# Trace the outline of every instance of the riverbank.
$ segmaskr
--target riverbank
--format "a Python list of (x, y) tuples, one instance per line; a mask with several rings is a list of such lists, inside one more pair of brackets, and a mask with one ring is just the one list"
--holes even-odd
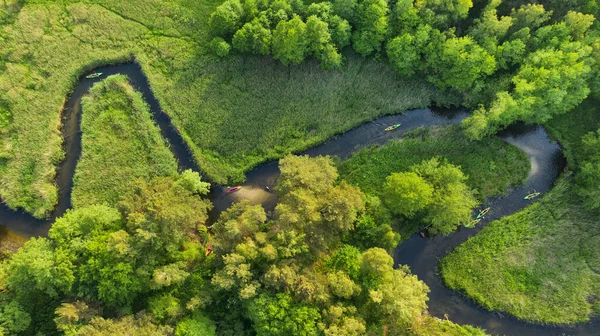
[[(576, 195), (574, 178), (572, 172), (560, 180), (556, 187), (538, 203), (520, 212), (492, 223), (478, 235), (459, 247), (442, 260), (440, 267), (442, 275), (449, 286), (463, 292), (487, 309), (505, 311), (523, 320), (540, 323), (575, 323), (589, 320), (593, 316), (600, 315), (600, 257), (597, 252), (600, 248), (600, 228), (597, 224), (598, 214), (584, 209), (580, 197)], [(598, 101), (591, 97), (575, 110), (552, 120), (548, 126), (550, 133), (563, 144), (570, 169), (576, 172), (578, 164), (582, 159), (581, 136), (598, 129), (600, 122), (597, 111)]]

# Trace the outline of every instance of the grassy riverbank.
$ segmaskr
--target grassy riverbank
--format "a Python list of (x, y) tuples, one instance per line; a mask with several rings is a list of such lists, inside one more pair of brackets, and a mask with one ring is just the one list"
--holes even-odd
[(54, 182), (56, 164), (64, 157), (61, 147), (60, 112), (66, 97), (81, 74), (97, 65), (123, 62), (133, 56), (140, 62), (160, 103), (190, 146), (201, 167), (212, 180), (222, 183), (243, 178), (243, 172), (262, 161), (311, 146), (333, 135), (382, 114), (399, 113), (409, 108), (426, 106), (432, 102), (449, 100), (422, 79), (398, 79), (390, 66), (347, 53), (342, 71), (323, 71), (313, 61), (299, 66), (286, 67), (268, 58), (234, 55), (221, 62), (208, 52), (207, 19), (219, 0), (203, 2), (159, 1), (121, 1), (103, 0), (93, 4), (64, 1), (59, 4), (41, 1), (21, 7), (14, 1), (3, 2), (0, 6), (5, 13), (0, 23), (0, 35), (5, 46), (0, 52), (0, 106), (10, 122), (0, 125), (0, 198), (12, 208), (22, 208), (38, 217), (46, 216), (57, 202), (57, 191)]
[(6, 256), (15, 252), (26, 242), (27, 238), (9, 230), (7, 227), (0, 225), (0, 263)]
[(459, 125), (445, 127), (434, 127), (419, 129), (406, 134), (402, 140), (393, 140), (382, 146), (363, 149), (342, 163), (340, 170), (342, 178), (359, 187), (366, 193), (378, 194), (386, 179), (391, 173), (406, 171), (412, 166), (432, 157), (439, 156), (447, 159), (450, 163), (461, 166), (464, 173), (469, 176), (467, 183), (475, 192), (477, 197), (482, 200), (490, 196), (504, 193), (510, 185), (517, 185), (522, 183), (526, 177), (529, 170), (529, 162), (525, 153), (495, 137), (490, 137), (478, 142), (472, 142), (465, 139)]
[(95, 204), (105, 204), (114, 206), (130, 187), (131, 182), (139, 178), (148, 180), (157, 176), (176, 176), (178, 167), (176, 160), (162, 137), (159, 128), (154, 122), (141, 94), (137, 92), (128, 84), (125, 76), (118, 75), (109, 77), (103, 81), (95, 84), (82, 101), (82, 155), (78, 163), (74, 179), (72, 202), (74, 207), (82, 207)]
[(572, 189), (572, 177), (565, 177), (560, 180), (554, 189), (539, 202), (522, 211), (492, 223), (477, 235), (460, 246), (443, 259), (440, 266), (444, 280), (451, 288), (463, 291), (486, 309), (505, 311), (527, 321), (543, 323), (574, 323), (588, 320), (590, 315), (599, 313), (600, 283), (600, 228), (597, 224), (597, 215), (584, 211)]
[[(584, 210), (576, 193), (572, 173), (559, 181), (556, 187), (539, 202), (520, 212), (489, 224), (482, 232), (459, 247), (442, 260), (441, 267), (442, 276), (450, 287), (462, 291), (486, 308), (506, 311), (524, 320), (543, 323), (574, 323), (588, 320), (590, 316), (600, 314), (600, 227), (597, 219), (599, 214)], [(581, 136), (600, 127), (597, 100), (589, 99), (574, 111), (554, 119), (547, 125), (550, 132), (563, 145), (570, 167), (576, 170), (581, 157)]]

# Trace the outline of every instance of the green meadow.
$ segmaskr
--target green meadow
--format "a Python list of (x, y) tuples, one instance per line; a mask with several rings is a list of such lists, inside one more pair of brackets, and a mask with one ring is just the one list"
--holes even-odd
[(114, 206), (130, 188), (131, 183), (137, 179), (149, 180), (157, 176), (177, 176), (177, 162), (162, 136), (158, 127), (153, 121), (147, 106), (141, 94), (137, 92), (129, 85), (125, 76), (115, 75), (95, 84), (82, 101), (82, 154), (79, 160), (74, 178), (74, 185), (72, 195), (72, 203), (74, 207), (83, 207), (96, 204), (103, 204)]

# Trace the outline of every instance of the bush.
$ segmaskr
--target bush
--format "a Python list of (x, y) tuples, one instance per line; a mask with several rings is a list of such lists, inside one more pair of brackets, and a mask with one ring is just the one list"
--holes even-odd
[(217, 37), (211, 41), (210, 46), (211, 50), (218, 56), (220, 57), (224, 57), (228, 55), (231, 48), (231, 47), (223, 38)]

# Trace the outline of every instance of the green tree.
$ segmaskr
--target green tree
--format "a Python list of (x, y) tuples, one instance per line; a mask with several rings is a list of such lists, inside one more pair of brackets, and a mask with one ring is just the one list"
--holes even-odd
[(333, 0), (333, 6), (334, 12), (344, 19), (350, 22), (354, 23), (357, 7), (358, 9), (358, 0)]
[(268, 294), (263, 294), (249, 302), (246, 310), (248, 317), (252, 322), (253, 328), (258, 336), (269, 335), (275, 336), (280, 335), (295, 335), (306, 336), (318, 334), (317, 323), (320, 317), (318, 309), (297, 303), (287, 294), (280, 293), (273, 296)]
[(242, 23), (243, 9), (239, 0), (227, 0), (217, 7), (215, 10), (210, 16), (208, 24), (213, 34), (220, 36), (228, 36), (234, 33), (238, 29), (239, 29)]
[(331, 42), (331, 36), (329, 30), (328, 24), (317, 17), (317, 16), (313, 15), (307, 19), (306, 25), (307, 53), (314, 55), (321, 63), (322, 67), (327, 69), (336, 68), (341, 65), (341, 57)]
[(233, 205), (221, 214), (219, 220), (215, 223), (213, 227), (215, 246), (216, 252), (221, 254), (233, 251), (236, 246), (243, 242), (244, 238), (253, 236), (266, 221), (266, 215), (264, 209), (260, 204), (256, 205), (251, 205), (247, 200)]
[(364, 56), (368, 55), (374, 52), (379, 51), (388, 31), (388, 4), (387, 0), (361, 0), (357, 6), (355, 30), (352, 37), (353, 45), (354, 50)]
[(385, 195), (385, 200), (392, 212), (396, 214), (410, 217), (419, 211), (423, 210), (428, 204), (432, 202), (432, 198), (434, 190), (432, 186), (420, 176), (413, 172), (406, 172), (402, 173), (394, 173), (387, 177), (383, 191)]
[(493, 73), (496, 68), (496, 62), (494, 57), (469, 37), (465, 36), (460, 38), (450, 38), (444, 41), (441, 47), (437, 52), (430, 54), (427, 61), (429, 72), (428, 80), (442, 88), (452, 88), (463, 92), (469, 89), (479, 80)]
[(145, 336), (167, 336), (172, 334), (173, 330), (170, 326), (162, 326), (154, 324), (148, 315), (144, 315), (138, 318), (135, 318), (131, 316), (127, 316), (119, 319), (106, 319), (99, 317), (93, 318), (90, 324), (81, 328), (78, 332), (78, 335), (95, 336), (118, 335)]
[(267, 19), (254, 18), (253, 20), (243, 25), (244, 26), (234, 34), (232, 42), (234, 48), (243, 52), (262, 55), (268, 55), (271, 49), (272, 35), (267, 22), (264, 21)]
[(181, 320), (177, 325), (175, 331), (175, 336), (212, 336), (216, 334), (216, 327), (212, 321), (207, 317), (199, 313), (194, 313), (191, 317), (187, 317)]
[(467, 178), (458, 167), (446, 162), (440, 163), (438, 158), (433, 158), (413, 167), (411, 169), (433, 187), (434, 192), (430, 203), (427, 207), (425, 216), (423, 221), (430, 225), (429, 232), (436, 233), (449, 234), (462, 225), (469, 226), (471, 222), (471, 212), (477, 203), (466, 183)]
[(280, 60), (284, 65), (299, 64), (303, 61), (306, 56), (308, 43), (306, 33), (306, 25), (299, 16), (295, 15), (290, 21), (282, 21), (278, 23), (273, 34), (273, 40), (272, 49), (274, 58)]
[(0, 330), (4, 331), (8, 335), (18, 334), (26, 330), (31, 322), (31, 318), (29, 314), (23, 309), (17, 301), (11, 301), (5, 304), (0, 304)]
[(418, 10), (421, 17), (423, 17), (423, 21), (436, 27), (442, 29), (446, 29), (457, 23), (458, 20), (467, 18), (470, 8), (474, 6), (472, 0), (421, 0), (415, 2), (415, 6)]

